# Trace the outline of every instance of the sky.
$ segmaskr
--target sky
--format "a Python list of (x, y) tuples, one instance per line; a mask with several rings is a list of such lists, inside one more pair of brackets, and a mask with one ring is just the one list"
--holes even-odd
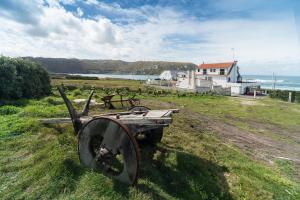
[(81, 0), (0, 0), (0, 53), (5, 56), (17, 57), (22, 56), (94, 59), (115, 59), (128, 61), (147, 60), (190, 62), (197, 64), (215, 62), (225, 62), (237, 60), (243, 74), (262, 74), (270, 75), (274, 72), (278, 75), (300, 75), (300, 1), (294, 0), (167, 0)]

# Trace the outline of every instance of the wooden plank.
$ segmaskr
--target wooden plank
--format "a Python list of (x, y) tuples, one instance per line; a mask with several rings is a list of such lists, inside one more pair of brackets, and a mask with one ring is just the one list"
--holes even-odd
[[(158, 124), (163, 125), (167, 125), (171, 123), (172, 122), (172, 118), (152, 118), (142, 117), (138, 118), (134, 117), (128, 118), (130, 117), (127, 117), (123, 118), (119, 118), (118, 120), (125, 124), (142, 125), (156, 125)], [(49, 119), (40, 119), (40, 123), (41, 122), (45, 124), (52, 124), (67, 123), (71, 123), (71, 119), (69, 118), (53, 118)], [(80, 120), (83, 123), (85, 123), (97, 117), (81, 117)], [(117, 117), (115, 116), (110, 116), (113, 118), (117, 119)]]
[(162, 117), (168, 113), (169, 113), (169, 110), (149, 110), (149, 112), (144, 116), (149, 117)]
[[(178, 112), (177, 108), (176, 110), (160, 110), (140, 111), (136, 111), (113, 113), (109, 113), (97, 115), (81, 117), (80, 119), (82, 123), (85, 123), (94, 118), (103, 116), (106, 117), (111, 117), (119, 120), (123, 123), (125, 124), (142, 125), (153, 125), (160, 124), (167, 125), (171, 123), (173, 119), (169, 116), (174, 112)], [(67, 123), (71, 123), (71, 119), (69, 118), (47, 118), (38, 120), (45, 124)]]

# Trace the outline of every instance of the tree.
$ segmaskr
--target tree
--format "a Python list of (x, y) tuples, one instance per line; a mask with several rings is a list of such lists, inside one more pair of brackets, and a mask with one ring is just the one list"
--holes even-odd
[(0, 59), (0, 98), (10, 99), (27, 98), (36, 98), (51, 94), (50, 93), (51, 91), (50, 79), (48, 74), (46, 70), (39, 64), (31, 61), (18, 58), (11, 58), (2, 56)]

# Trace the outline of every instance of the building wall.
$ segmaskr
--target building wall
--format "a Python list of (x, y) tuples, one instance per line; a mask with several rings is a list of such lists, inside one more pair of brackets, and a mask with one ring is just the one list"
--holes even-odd
[(237, 81), (237, 75), (238, 77), (237, 70), (237, 66), (235, 63), (230, 74), (229, 75), (231, 84), (232, 83), (236, 83)]
[(221, 85), (222, 86), (227, 83), (227, 77), (225, 76), (214, 76), (213, 78), (212, 76), (213, 85)]
[(197, 86), (202, 87), (202, 86), (206, 86), (208, 83), (209, 81), (210, 85), (223, 85), (227, 83), (227, 77), (225, 76), (211, 76), (199, 75), (197, 76), (196, 77), (196, 82)]
[(245, 94), (247, 86), (248, 87), (254, 87), (259, 86), (259, 83), (228, 83), (224, 86), (229, 88), (231, 88), (231, 95), (238, 95)]
[[(214, 84), (223, 84), (227, 82), (236, 83), (238, 77), (237, 68), (238, 70), (237, 65), (235, 62), (231, 70), (231, 72), (230, 70), (230, 68), (220, 68), (220, 69), (216, 68), (215, 71), (215, 72), (210, 70), (212, 69), (207, 69), (207, 74), (205, 75), (203, 75), (203, 69), (197, 69), (196, 72), (196, 76), (200, 77), (204, 79), (206, 78), (204, 77), (211, 77), (212, 81), (213, 79)], [(223, 69), (224, 69), (225, 76), (220, 75), (220, 70)], [(229, 71), (230, 73), (227, 77), (227, 75)]]
[(181, 76), (183, 77), (178, 77), (176, 84), (176, 87), (184, 89), (195, 89), (196, 87), (197, 82), (196, 84), (196, 82), (195, 71), (187, 71), (187, 72), (185, 77)]
[(212, 87), (213, 83), (214, 82), (207, 80), (199, 78), (201, 77), (196, 77), (196, 87)]
[[(207, 75), (220, 75), (220, 70), (222, 70), (217, 68), (215, 70), (217, 71), (213, 72), (213, 70), (211, 73), (210, 69), (207, 69)], [(200, 68), (197, 69), (195, 74), (198, 75), (203, 75), (203, 69), (198, 69)], [(226, 68), (221, 68), (224, 69), (226, 75), (228, 73), (228, 69)]]

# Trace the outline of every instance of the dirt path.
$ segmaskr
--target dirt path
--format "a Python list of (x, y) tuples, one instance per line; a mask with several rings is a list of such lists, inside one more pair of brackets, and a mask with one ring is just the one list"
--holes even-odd
[[(274, 159), (281, 159), (293, 161), (300, 166), (300, 133), (293, 129), (289, 130), (283, 129), (275, 125), (262, 123), (252, 120), (246, 122), (250, 129), (263, 131), (267, 131), (278, 134), (278, 137), (283, 137), (283, 139), (278, 139), (267, 135), (255, 133), (241, 128), (236, 126), (232, 123), (227, 123), (220, 120), (214, 119), (203, 114), (198, 113), (187, 109), (181, 109), (181, 113), (192, 121), (199, 121), (200, 125), (193, 125), (194, 128), (201, 130), (205, 129), (214, 134), (217, 134), (223, 141), (228, 142), (235, 145), (245, 152), (249, 153), (255, 157), (255, 158), (264, 160), (272, 164)], [(166, 102), (160, 102), (158, 107), (171, 108), (175, 108), (177, 104)], [(157, 107), (157, 102), (147, 100), (145, 103), (151, 105), (156, 104)], [(293, 143), (288, 142), (293, 140)], [(236, 120), (235, 118), (230, 121)]]
[[(201, 121), (201, 126), (207, 127), (206, 129), (210, 130), (214, 133), (218, 134), (224, 140), (234, 144), (241, 149), (251, 153), (256, 157), (262, 159), (270, 161), (270, 159), (275, 158), (285, 159), (294, 161), (300, 163), (300, 145), (287, 143), (279, 140), (274, 139), (265, 135), (255, 134), (235, 126), (231, 124), (205, 116), (201, 114), (186, 110), (182, 110), (185, 116), (188, 116), (189, 118), (196, 119)], [(250, 126), (254, 124), (249, 123)], [(294, 137), (296, 135), (292, 134)], [(299, 142), (299, 135), (298, 140)]]

